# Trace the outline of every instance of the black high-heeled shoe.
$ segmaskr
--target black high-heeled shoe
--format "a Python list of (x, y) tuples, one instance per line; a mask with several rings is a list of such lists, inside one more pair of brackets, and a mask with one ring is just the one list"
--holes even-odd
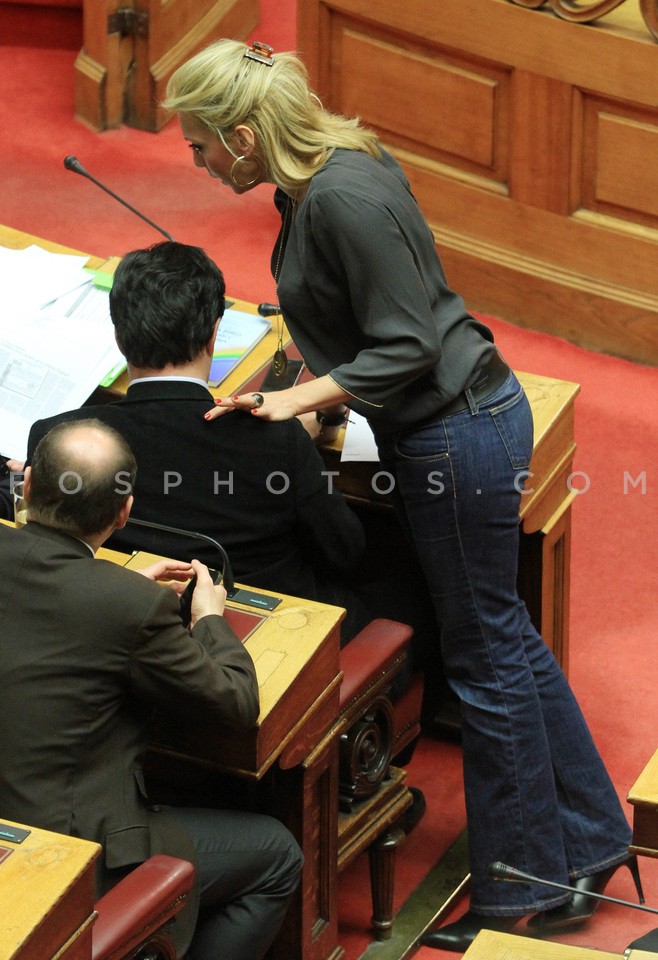
[(536, 914), (528, 922), (528, 927), (541, 933), (556, 932), (579, 925), (591, 917), (599, 905), (600, 900), (586, 895), (588, 893), (602, 894), (612, 876), (622, 867), (626, 866), (631, 871), (640, 904), (645, 903), (636, 855), (631, 855), (625, 860), (600, 872), (575, 880), (572, 885), (580, 891), (572, 894), (571, 900), (556, 908)]
[(462, 953), (466, 951), (481, 929), (489, 929), (504, 932), (511, 930), (516, 924), (522, 920), (524, 916), (512, 916), (498, 917), (479, 915), (468, 911), (454, 922), (422, 935), (418, 940), (421, 945), (444, 950)]

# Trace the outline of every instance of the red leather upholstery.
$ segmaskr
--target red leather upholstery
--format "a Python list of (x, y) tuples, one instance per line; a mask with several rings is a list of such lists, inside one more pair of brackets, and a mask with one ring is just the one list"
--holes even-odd
[(406, 654), (406, 648), (413, 634), (412, 628), (399, 622), (383, 619), (376, 619), (369, 624), (349, 643), (340, 651), (340, 668), (344, 675), (340, 691), (340, 703), (341, 713), (355, 697), (362, 697), (365, 690), (369, 687), (373, 687), (390, 672), (398, 660), (402, 663)]
[[(348, 644), (340, 651), (340, 665), (343, 677), (340, 693), (340, 703), (341, 713), (348, 710), (351, 704), (364, 700), (369, 691), (373, 693), (381, 686), (385, 686), (404, 665), (413, 631), (408, 625), (385, 619), (376, 619), (369, 624)], [(420, 732), (420, 722), (424, 684), (422, 674), (416, 671), (411, 677), (407, 688), (392, 701), (393, 721), (391, 755), (397, 765), (405, 765), (412, 756), (401, 753), (408, 748), (411, 752)]]
[(130, 951), (144, 942), (181, 909), (194, 882), (194, 866), (187, 861), (161, 854), (153, 856), (137, 867), (98, 901), (95, 906), (97, 918), (92, 929), (92, 960), (109, 960), (130, 955)]

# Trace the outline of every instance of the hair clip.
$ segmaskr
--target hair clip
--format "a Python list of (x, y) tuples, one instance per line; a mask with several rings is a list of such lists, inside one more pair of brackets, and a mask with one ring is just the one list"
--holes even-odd
[(252, 45), (245, 53), (243, 57), (260, 62), (268, 66), (272, 66), (274, 62), (274, 49), (267, 44), (256, 41)]

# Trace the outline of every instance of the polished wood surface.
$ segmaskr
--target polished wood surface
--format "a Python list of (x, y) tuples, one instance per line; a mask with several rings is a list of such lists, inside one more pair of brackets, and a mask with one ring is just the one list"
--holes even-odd
[[(21, 843), (14, 843), (0, 836), (0, 855), (5, 849), (12, 852), (0, 862), (0, 960), (49, 960), (57, 955), (57, 960), (88, 960), (91, 956), (91, 928), (94, 918), (94, 861), (102, 849), (98, 844), (26, 826), (31, 832)], [(6, 822), (13, 826), (23, 825)]]
[[(164, 728), (159, 731), (158, 749), (170, 749), (210, 763), (217, 768), (260, 779), (276, 760), (287, 766), (295, 766), (309, 750), (301, 731), (314, 724), (314, 718), (330, 713), (332, 723), (338, 712), (338, 695), (341, 676), (339, 668), (339, 625), (345, 613), (341, 608), (284, 595), (280, 604), (272, 611), (259, 610), (254, 629), (244, 643), (254, 662), (259, 685), (260, 711), (257, 726), (251, 735), (210, 737), (207, 728), (196, 727), (192, 717), (184, 732), (178, 728)], [(119, 562), (132, 569), (140, 569), (160, 558), (141, 552), (129, 557), (118, 553)], [(228, 600), (227, 607), (254, 614), (254, 608)], [(263, 595), (276, 596), (268, 591), (259, 590)], [(171, 743), (162, 742), (167, 735)], [(323, 719), (319, 725), (330, 725)]]
[(593, 948), (581, 947), (554, 942), (547, 942), (530, 938), (483, 929), (463, 955), (464, 960), (630, 960), (647, 960), (658, 957), (657, 954), (631, 950), (629, 954), (612, 953)]
[(311, 81), (327, 108), (363, 119), (402, 162), (418, 201), (430, 224), (451, 285), (464, 295), (469, 307), (603, 351), (646, 363), (658, 363), (658, 163), (658, 102), (655, 79), (658, 68), (658, 45), (647, 30), (635, 0), (592, 25), (564, 21), (547, 9), (530, 9), (503, 0), (443, 0), (437, 17), (435, 0), (396, 0), (374, 5), (368, 0), (306, 0), (298, 5), (298, 49), (309, 69)]
[[(173, 790), (176, 796), (184, 783), (191, 804), (213, 806), (229, 775), (257, 782), (258, 791), (245, 794), (239, 802), (277, 817), (293, 832), (303, 851), (305, 860), (300, 887), (290, 907), (283, 928), (271, 950), (273, 960), (338, 960), (336, 885), (338, 865), (338, 741), (330, 733), (339, 716), (339, 689), (342, 676), (339, 667), (339, 626), (344, 610), (285, 595), (274, 611), (257, 611), (261, 621), (244, 642), (255, 663), (262, 709), (254, 732), (238, 737), (210, 736), (207, 728), (188, 717), (183, 728), (158, 720), (151, 744), (147, 778), (155, 790)], [(139, 553), (117, 558), (126, 566), (138, 570), (157, 559), (152, 555)], [(253, 608), (229, 601), (227, 607), (253, 612)], [(223, 803), (236, 802), (232, 789)]]
[[(576, 6), (572, 0), (511, 0), (515, 3), (535, 9), (549, 4), (552, 11), (565, 20), (582, 23), (589, 23), (606, 16), (628, 0), (592, 0), (584, 6)], [(658, 0), (639, 0), (639, 11), (649, 32), (658, 40)], [(628, 7), (637, 6), (636, 0), (632, 0), (628, 3)]]
[[(259, 14), (258, 0), (167, 0), (143, 0), (139, 7), (112, 0), (83, 0), (83, 46), (75, 61), (75, 116), (99, 132), (125, 124), (147, 130), (157, 131), (168, 118), (159, 105), (164, 98), (166, 82), (173, 71), (192, 55), (212, 41), (224, 36), (245, 37), (257, 23)], [(137, 15), (137, 33), (125, 33), (116, 18), (120, 9)]]
[(643, 770), (628, 794), (627, 800), (633, 807), (633, 838), (630, 850), (635, 853), (652, 857), (658, 857), (658, 751), (656, 751)]

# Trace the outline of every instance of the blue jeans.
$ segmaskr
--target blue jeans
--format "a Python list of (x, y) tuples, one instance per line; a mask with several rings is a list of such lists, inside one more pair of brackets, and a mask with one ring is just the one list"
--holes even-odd
[(495, 881), (488, 877), (488, 864), (498, 860), (541, 878), (562, 884), (625, 860), (631, 836), (621, 805), (564, 674), (533, 625), (517, 591), (520, 490), (532, 451), (532, 416), (526, 396), (512, 372), (504, 384), (477, 405), (467, 390), (470, 409), (403, 433), (377, 435), (381, 466), (395, 478), (393, 497), (401, 521), (416, 550), (428, 584), (437, 618), (439, 643), (446, 679), (461, 701), (463, 760), (471, 875), (471, 910), (484, 915), (521, 915), (560, 905), (569, 895), (539, 884)]

